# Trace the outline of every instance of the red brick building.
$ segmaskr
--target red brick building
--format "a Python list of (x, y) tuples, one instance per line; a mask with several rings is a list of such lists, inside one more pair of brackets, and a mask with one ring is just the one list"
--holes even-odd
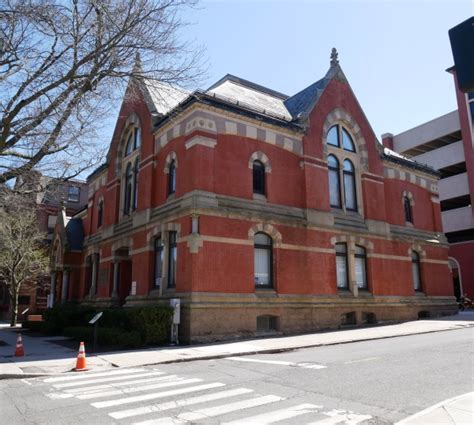
[(88, 209), (67, 223), (59, 220), (53, 242), (52, 261), (53, 279), (68, 298), (101, 305), (119, 304), (127, 306), (161, 303), (177, 297), (182, 301), (181, 340), (202, 341), (274, 331), (293, 333), (357, 323), (413, 319), (420, 316), (445, 314), (457, 311), (449, 272), (446, 240), (441, 232), (441, 220), (437, 188), (438, 172), (381, 147), (338, 63), (336, 51), (332, 51), (330, 68), (325, 77), (291, 97), (229, 75), (205, 91), (185, 92), (158, 84), (130, 84), (120, 112), (106, 162), (88, 178), (89, 192)]

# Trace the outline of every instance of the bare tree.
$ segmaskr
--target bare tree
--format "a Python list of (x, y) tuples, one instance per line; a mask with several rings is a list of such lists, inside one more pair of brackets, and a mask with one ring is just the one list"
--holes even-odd
[(103, 159), (97, 150), (104, 147), (98, 141), (97, 132), (110, 108), (131, 78), (138, 82), (145, 80), (184, 86), (200, 77), (202, 50), (179, 40), (179, 32), (184, 24), (180, 17), (183, 9), (195, 5), (196, 0), (0, 0), (0, 185), (35, 170), (62, 178), (71, 178)]
[(0, 281), (7, 287), (11, 302), (11, 315), (10, 326), (16, 326), (18, 314), (18, 297), (22, 288), (29, 284), (34, 289), (38, 278), (48, 272), (48, 253), (44, 242), (46, 235), (39, 231), (37, 223), (37, 212), (30, 198), (22, 197), (7, 191), (1, 190), (2, 201), (0, 205)]

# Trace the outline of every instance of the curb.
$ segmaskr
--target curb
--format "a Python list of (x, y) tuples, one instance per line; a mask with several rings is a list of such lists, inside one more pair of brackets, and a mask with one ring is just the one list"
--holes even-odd
[[(232, 353), (218, 354), (213, 354), (204, 356), (184, 358), (180, 358), (161, 361), (148, 363), (137, 364), (129, 366), (121, 366), (113, 362), (109, 362), (113, 368), (121, 368), (159, 365), (160, 364), (168, 364), (190, 362), (194, 361), (220, 359), (230, 357), (239, 357), (248, 355), (265, 354), (273, 354), (293, 351), (301, 349), (347, 344), (353, 343), (386, 339), (427, 334), (457, 330), (474, 327), (474, 323), (460, 326), (455, 328), (425, 331), (421, 332), (376, 337), (335, 342), (319, 343), (303, 345), (293, 347), (273, 348)], [(11, 379), (22, 379), (46, 376), (62, 376), (70, 370), (58, 373), (48, 373), (48, 372), (33, 374), (0, 374), (0, 380)]]

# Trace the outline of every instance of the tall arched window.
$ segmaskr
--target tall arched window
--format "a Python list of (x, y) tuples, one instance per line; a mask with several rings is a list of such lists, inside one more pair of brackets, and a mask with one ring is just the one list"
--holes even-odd
[(97, 227), (99, 228), (102, 226), (103, 222), (103, 200), (101, 200), (98, 205), (97, 222)]
[(253, 163), (253, 193), (258, 194), (265, 195), (265, 167), (263, 163), (261, 161), (255, 160)]
[(340, 183), (340, 179), (339, 162), (334, 155), (329, 155), (328, 158), (329, 180), (330, 194), (330, 206), (337, 208), (341, 208)]
[(411, 202), (408, 196), (405, 195), (403, 198), (404, 211), (405, 217), (405, 221), (409, 223), (413, 223), (413, 219), (412, 208)]
[(414, 290), (418, 292), (421, 291), (421, 276), (420, 257), (419, 255), (416, 251), (412, 251), (411, 257), (412, 259), (412, 274)]
[(124, 215), (129, 215), (131, 211), (133, 180), (132, 164), (133, 163), (129, 162), (126, 167), (125, 175), (124, 188), (124, 198), (123, 211)]
[(367, 289), (368, 286), (367, 281), (367, 275), (366, 264), (367, 260), (366, 251), (364, 247), (357, 245), (355, 247), (355, 276), (357, 284), (360, 289)]
[(337, 285), (338, 289), (348, 289), (349, 287), (348, 259), (347, 252), (347, 243), (335, 243), (336, 259), (336, 271)]
[(133, 172), (133, 193), (132, 210), (136, 210), (138, 206), (138, 181), (139, 163), (139, 159), (137, 156), (137, 158), (134, 165)]
[(124, 139), (125, 141), (125, 146), (121, 165), (122, 175), (122, 207), (123, 215), (129, 215), (138, 208), (138, 185), (139, 163), (139, 154), (141, 143), (141, 131), (137, 124), (132, 125), (126, 130)]
[(349, 159), (345, 159), (343, 165), (344, 196), (346, 210), (357, 211), (356, 183), (355, 178), (355, 172), (354, 167), (352, 163)]
[(254, 279), (256, 287), (273, 287), (272, 270), (272, 240), (266, 233), (255, 233), (254, 240)]
[(168, 184), (168, 195), (175, 193), (176, 189), (176, 165), (175, 160), (172, 160), (169, 165)]
[(348, 131), (342, 125), (338, 124), (331, 127), (327, 134), (326, 140), (328, 151), (328, 164), (329, 180), (330, 202), (331, 207), (341, 209), (345, 211), (358, 211), (358, 197), (357, 188), (356, 169), (359, 162), (354, 142)]

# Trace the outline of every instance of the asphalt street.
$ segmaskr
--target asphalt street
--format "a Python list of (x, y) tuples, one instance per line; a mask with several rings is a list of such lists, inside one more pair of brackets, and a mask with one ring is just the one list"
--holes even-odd
[(7, 380), (0, 381), (0, 424), (134, 424), (227, 423), (256, 424), (277, 422), (283, 424), (391, 424), (441, 401), (473, 390), (473, 328), (465, 329), (297, 350), (280, 354), (259, 355), (180, 363), (130, 369), (114, 369), (110, 371), (69, 374), (60, 377)]

